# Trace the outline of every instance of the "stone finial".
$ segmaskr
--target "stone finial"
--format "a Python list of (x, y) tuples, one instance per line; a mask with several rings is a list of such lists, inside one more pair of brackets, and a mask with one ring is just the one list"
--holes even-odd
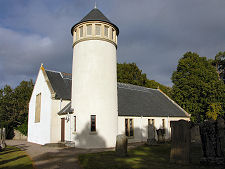
[(43, 70), (45, 70), (44, 65), (43, 67), (43, 63), (41, 63), (41, 67), (39, 67)]

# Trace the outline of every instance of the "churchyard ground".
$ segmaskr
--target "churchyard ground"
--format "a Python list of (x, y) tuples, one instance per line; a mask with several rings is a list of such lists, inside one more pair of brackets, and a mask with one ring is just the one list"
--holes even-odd
[(16, 147), (11, 146), (7, 146), (5, 150), (1, 152), (0, 153), (0, 168), (15, 169), (33, 169), (33, 167), (31, 159), (27, 156), (25, 152)]
[(191, 149), (191, 163), (187, 165), (175, 164), (169, 162), (170, 160), (170, 144), (159, 144), (161, 145), (152, 146), (142, 145), (128, 151), (128, 156), (126, 157), (117, 157), (114, 151), (105, 152), (97, 153), (83, 154), (79, 155), (79, 161), (81, 166), (85, 169), (141, 169), (191, 169), (215, 169), (215, 167), (211, 166), (202, 166), (199, 161), (202, 155), (200, 145), (194, 144), (192, 144)]

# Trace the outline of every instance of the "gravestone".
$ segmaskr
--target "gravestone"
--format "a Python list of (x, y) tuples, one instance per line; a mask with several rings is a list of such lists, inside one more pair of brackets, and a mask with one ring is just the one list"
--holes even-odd
[(158, 142), (160, 143), (164, 143), (165, 141), (165, 129), (160, 129), (156, 130), (158, 138)]
[(178, 120), (180, 121), (172, 121), (170, 122), (171, 126), (171, 147), (170, 158), (170, 162), (184, 164), (188, 164), (190, 161), (190, 147), (191, 139), (190, 128), (190, 124), (188, 121), (182, 120)]
[(121, 134), (122, 135), (117, 135), (116, 140), (116, 155), (119, 156), (127, 156), (127, 147), (128, 141), (126, 136)]
[(1, 127), (0, 132), (0, 151), (5, 149), (6, 145), (5, 140), (5, 128), (2, 129)]
[(148, 124), (148, 135), (147, 144), (150, 145), (155, 145), (156, 144), (155, 133), (155, 129), (154, 125), (150, 124), (149, 126)]
[(196, 143), (201, 143), (200, 131), (199, 126), (200, 125), (195, 125), (191, 127), (191, 142)]
[(200, 131), (202, 143), (203, 156), (200, 161), (202, 164), (209, 165), (224, 165), (225, 161), (224, 156), (224, 134), (225, 130), (224, 121), (223, 119), (218, 119), (217, 121), (213, 121), (213, 120), (206, 121), (200, 125)]

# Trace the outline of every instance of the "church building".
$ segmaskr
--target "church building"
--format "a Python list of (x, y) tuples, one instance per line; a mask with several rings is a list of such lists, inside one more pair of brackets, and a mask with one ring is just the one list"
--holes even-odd
[(154, 125), (155, 129), (164, 128), (166, 140), (170, 138), (170, 121), (174, 121), (182, 119), (189, 120), (189, 114), (162, 92), (158, 89), (154, 89), (117, 82), (117, 40), (119, 33), (119, 28), (105, 17), (99, 9), (94, 8), (79, 22), (72, 27), (71, 31), (73, 38), (73, 59), (72, 74), (57, 71), (47, 70), (41, 65), (34, 88), (30, 101), (29, 108), (28, 133), (28, 141), (41, 144), (64, 142), (69, 142), (75, 144), (75, 147), (82, 148), (102, 148), (115, 147), (116, 143), (116, 135), (123, 134), (127, 136), (129, 142), (139, 142), (146, 141), (148, 137), (148, 125)]

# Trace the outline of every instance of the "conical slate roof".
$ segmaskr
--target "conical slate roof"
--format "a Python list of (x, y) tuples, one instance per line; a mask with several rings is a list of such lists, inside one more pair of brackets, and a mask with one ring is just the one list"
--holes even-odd
[(104, 15), (99, 9), (95, 8), (91, 10), (81, 21), (74, 25), (71, 29), (71, 33), (73, 34), (73, 30), (75, 26), (76, 27), (79, 24), (83, 22), (90, 21), (101, 21), (106, 22), (114, 26), (116, 30), (118, 36), (119, 32), (119, 30), (117, 26), (114, 24), (105, 16)]

